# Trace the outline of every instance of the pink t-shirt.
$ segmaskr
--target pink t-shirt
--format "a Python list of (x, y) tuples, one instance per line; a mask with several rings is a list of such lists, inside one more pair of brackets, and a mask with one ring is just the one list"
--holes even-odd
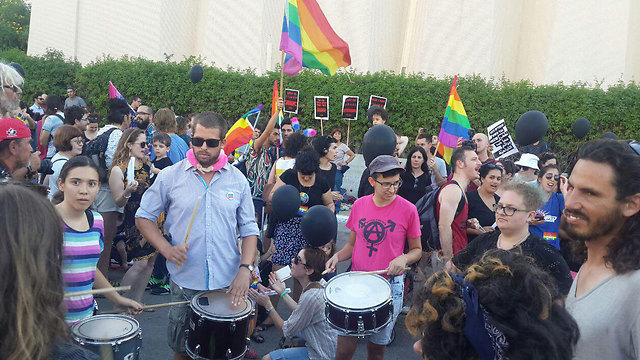
[(415, 205), (399, 196), (390, 204), (381, 208), (374, 204), (373, 194), (359, 198), (355, 203), (345, 226), (356, 233), (356, 238), (352, 256), (352, 271), (371, 271), (387, 269), (391, 261), (404, 253), (405, 244), (408, 238), (420, 238), (421, 234), (419, 219)]

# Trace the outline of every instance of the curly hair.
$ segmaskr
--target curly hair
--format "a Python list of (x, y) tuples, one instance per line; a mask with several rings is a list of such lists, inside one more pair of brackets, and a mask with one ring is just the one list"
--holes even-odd
[(300, 133), (295, 132), (289, 136), (284, 142), (284, 152), (283, 156), (291, 158), (295, 158), (300, 151), (307, 145), (307, 137), (306, 137)]
[[(471, 283), (477, 289), (478, 301), (488, 313), (492, 324), (504, 334), (509, 345), (505, 353), (506, 357), (512, 360), (529, 359), (538, 360), (571, 359), (579, 336), (579, 331), (576, 322), (561, 305), (554, 301), (558, 293), (553, 280), (549, 275), (534, 264), (532, 259), (512, 252), (496, 249), (487, 252), (477, 264), (468, 268), (465, 274), (465, 280)], [(421, 336), (421, 346), (424, 357), (432, 360), (449, 359), (475, 359), (479, 357), (463, 333), (466, 319), (466, 305), (460, 294), (460, 288), (448, 272), (441, 271), (433, 275), (426, 281), (425, 286), (417, 291), (415, 301), (405, 320), (408, 330), (415, 336)]]
[(325, 156), (328, 153), (329, 149), (333, 143), (337, 143), (336, 139), (330, 136), (319, 136), (312, 141), (312, 146), (314, 149), (319, 155), (321, 157)]
[(308, 175), (319, 172), (319, 157), (317, 152), (313, 148), (307, 147), (298, 153), (296, 157), (296, 161), (293, 170), (304, 175)]
[[(640, 182), (634, 180), (640, 178), (640, 154), (637, 154), (629, 144), (623, 140), (597, 139), (588, 142), (581, 147), (571, 167), (571, 171), (579, 160), (586, 160), (610, 166), (614, 172), (613, 186), (617, 189), (616, 200), (620, 202), (633, 195), (640, 193)], [(625, 222), (617, 235), (608, 245), (609, 251), (604, 260), (620, 275), (640, 268), (640, 212), (625, 220)], [(586, 248), (583, 242), (575, 240), (571, 241), (573, 254), (576, 259), (583, 257), (586, 252)]]

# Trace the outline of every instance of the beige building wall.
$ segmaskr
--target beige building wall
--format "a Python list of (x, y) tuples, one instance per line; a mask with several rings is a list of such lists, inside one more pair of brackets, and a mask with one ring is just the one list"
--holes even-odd
[[(528, 79), (537, 84), (585, 82), (609, 85), (621, 81), (640, 80), (640, 0), (317, 0), (335, 30), (350, 46), (353, 70), (360, 72), (392, 71), (398, 73), (422, 73), (438, 76), (477, 74), (489, 78)], [(177, 61), (192, 55), (205, 57), (205, 62), (222, 68), (253, 69), (259, 74), (274, 69), (281, 59), (279, 44), (284, 0), (33, 0), (28, 54), (41, 54), (51, 47), (85, 64), (107, 55), (117, 58), (123, 55), (139, 56), (162, 61), (168, 56)]]

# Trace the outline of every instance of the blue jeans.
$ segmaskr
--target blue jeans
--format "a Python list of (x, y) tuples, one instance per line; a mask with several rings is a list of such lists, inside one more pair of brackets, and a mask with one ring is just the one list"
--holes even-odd
[(293, 348), (280, 349), (273, 351), (269, 354), (272, 360), (308, 360), (309, 358), (308, 352), (306, 347), (291, 347)]
[(396, 322), (397, 318), (401, 311), (403, 304), (404, 282), (404, 274), (399, 276), (395, 276), (391, 281), (391, 285), (393, 301), (393, 317), (391, 322), (377, 333), (369, 336), (369, 341), (374, 344), (379, 345), (388, 345), (391, 339), (391, 335)]
[[(339, 170), (337, 170), (335, 174), (335, 183), (333, 191), (338, 191), (342, 194), (344, 195), (342, 192), (341, 188), (342, 188), (344, 174)], [(335, 204), (335, 211), (337, 214), (340, 210), (341, 205), (341, 201), (336, 201)]]

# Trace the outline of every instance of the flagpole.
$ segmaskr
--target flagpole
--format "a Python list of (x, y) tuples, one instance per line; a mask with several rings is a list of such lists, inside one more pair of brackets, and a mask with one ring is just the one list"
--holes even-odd
[(346, 145), (349, 146), (349, 142), (350, 130), (350, 120), (347, 120), (348, 122), (347, 136), (347, 140)]
[(321, 135), (324, 135), (323, 126), (323, 121), (324, 120), (320, 119), (321, 131)]
[(280, 94), (281, 99), (283, 96), (283, 80), (284, 74), (283, 69), (285, 57), (285, 53), (286, 52), (282, 51), (281, 64), (281, 69)]

